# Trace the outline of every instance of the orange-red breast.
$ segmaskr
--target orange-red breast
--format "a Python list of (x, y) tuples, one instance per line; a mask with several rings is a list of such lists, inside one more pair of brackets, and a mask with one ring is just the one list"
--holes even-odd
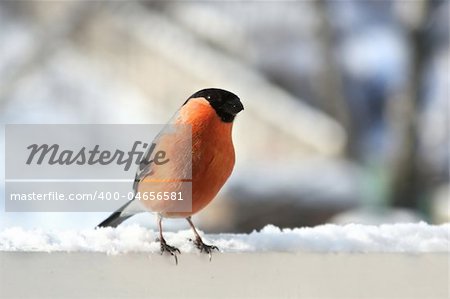
[[(115, 227), (130, 217), (142, 211), (141, 206), (145, 210), (157, 213), (160, 236), (161, 251), (171, 253), (177, 262), (176, 254), (180, 250), (167, 244), (162, 234), (162, 218), (185, 218), (189, 223), (196, 237), (194, 244), (203, 252), (207, 252), (211, 256), (211, 251), (217, 247), (204, 244), (191, 219), (192, 215), (200, 211), (212, 201), (224, 184), (232, 172), (235, 161), (235, 154), (232, 139), (232, 128), (235, 117), (244, 108), (240, 100), (235, 94), (221, 89), (211, 88), (201, 90), (193, 94), (177, 112), (169, 123), (176, 125), (189, 125), (192, 133), (189, 137), (185, 131), (181, 130), (171, 134), (160, 133), (152, 143), (166, 152), (172, 163), (168, 165), (156, 165), (148, 163), (148, 159), (144, 159), (137, 172), (134, 187), (135, 193), (140, 194), (151, 192), (171, 192), (186, 191), (185, 178), (191, 174), (192, 190), (192, 205), (188, 210), (176, 209), (177, 201), (167, 200), (150, 200), (142, 201), (136, 206), (136, 200), (127, 203), (97, 226), (101, 227), (110, 226)], [(157, 180), (168, 179), (163, 183), (155, 183)]]

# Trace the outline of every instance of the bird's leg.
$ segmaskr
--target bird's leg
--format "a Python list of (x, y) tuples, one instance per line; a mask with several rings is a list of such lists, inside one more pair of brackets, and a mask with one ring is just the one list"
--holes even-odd
[(162, 218), (159, 214), (158, 217), (159, 237), (161, 253), (162, 254), (165, 252), (167, 252), (173, 256), (174, 256), (176, 264), (178, 264), (177, 253), (180, 254), (181, 254), (180, 250), (177, 248), (173, 246), (168, 245), (165, 240), (162, 233)]
[(196, 229), (191, 219), (191, 217), (187, 217), (186, 219), (190, 225), (196, 237), (194, 241), (195, 246), (201, 251), (199, 252), (204, 252), (208, 254), (209, 256), (209, 260), (211, 260), (212, 254), (211, 254), (213, 250), (215, 250), (219, 251), (218, 247), (217, 247), (213, 245), (208, 245), (203, 242), (202, 239)]

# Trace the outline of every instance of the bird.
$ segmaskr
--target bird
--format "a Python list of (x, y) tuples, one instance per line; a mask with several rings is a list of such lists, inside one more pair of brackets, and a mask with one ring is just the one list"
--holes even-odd
[[(185, 130), (178, 130), (174, 133), (168, 129), (164, 129), (154, 138), (153, 143), (166, 152), (171, 160), (171, 164), (157, 165), (150, 163), (149, 152), (145, 154), (137, 170), (133, 186), (135, 197), (122, 206), (96, 227), (116, 227), (129, 218), (139, 213), (146, 211), (156, 213), (161, 254), (167, 253), (174, 257), (177, 265), (179, 249), (168, 244), (164, 238), (162, 223), (164, 218), (183, 218), (187, 220), (195, 236), (194, 245), (202, 252), (208, 254), (211, 261), (211, 253), (215, 250), (220, 251), (216, 246), (205, 244), (198, 232), (192, 220), (192, 216), (206, 207), (216, 196), (232, 173), (235, 163), (235, 152), (232, 137), (233, 124), (236, 116), (244, 107), (239, 97), (230, 91), (217, 88), (206, 88), (196, 92), (189, 97), (169, 121), (169, 125), (177, 125), (189, 128), (189, 133)], [(155, 191), (184, 192), (189, 192), (190, 197), (189, 206), (180, 206), (180, 201), (166, 200), (137, 200), (137, 195)]]

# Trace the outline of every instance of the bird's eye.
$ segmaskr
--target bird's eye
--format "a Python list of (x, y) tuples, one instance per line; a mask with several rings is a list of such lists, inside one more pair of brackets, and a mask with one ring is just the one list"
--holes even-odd
[(207, 100), (211, 100), (211, 96), (209, 94), (206, 98)]

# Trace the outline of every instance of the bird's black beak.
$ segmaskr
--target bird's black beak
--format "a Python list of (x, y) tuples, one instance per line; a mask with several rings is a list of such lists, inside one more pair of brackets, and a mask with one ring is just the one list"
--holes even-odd
[(233, 115), (237, 115), (240, 111), (244, 110), (244, 107), (240, 100), (238, 100), (228, 103), (227, 104), (225, 108), (226, 112), (227, 112)]

